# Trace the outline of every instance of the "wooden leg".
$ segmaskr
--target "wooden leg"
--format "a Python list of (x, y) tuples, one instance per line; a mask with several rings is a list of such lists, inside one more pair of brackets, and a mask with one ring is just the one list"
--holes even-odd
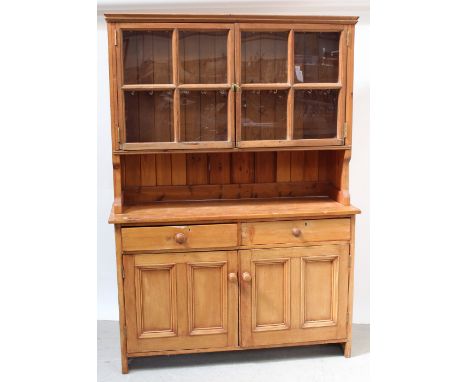
[(119, 311), (120, 344), (121, 346), (121, 355), (122, 373), (127, 375), (128, 371), (127, 342), (127, 338), (126, 334), (125, 325), (126, 320), (125, 313), (124, 289), (123, 282), (123, 276), (122, 272), (123, 268), (123, 255), (121, 251), (121, 228), (119, 225), (115, 225), (116, 254), (117, 270), (118, 291)]
[(346, 358), (350, 358), (351, 356), (352, 345), (352, 341), (351, 340), (347, 341), (349, 342), (343, 343), (344, 355)]
[(121, 356), (122, 374), (128, 374), (128, 357), (126, 355), (122, 354)]

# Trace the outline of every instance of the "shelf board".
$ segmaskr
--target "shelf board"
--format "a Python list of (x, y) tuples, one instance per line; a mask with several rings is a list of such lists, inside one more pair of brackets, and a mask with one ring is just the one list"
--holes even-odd
[(240, 200), (226, 200), (163, 202), (125, 207), (122, 214), (116, 214), (112, 211), (109, 220), (110, 224), (157, 224), (227, 222), (273, 219), (320, 218), (355, 215), (361, 213), (357, 207), (343, 205), (327, 197), (309, 197), (307, 198), (248, 199)]
[(300, 146), (268, 147), (252, 147), (240, 148), (236, 147), (232, 148), (223, 148), (219, 149), (213, 148), (179, 149), (156, 149), (134, 150), (114, 150), (113, 155), (138, 155), (147, 154), (170, 153), (203, 153), (232, 152), (230, 153), (239, 152), (281, 151), (307, 151), (330, 150), (351, 150), (351, 145), (340, 145), (338, 146)]

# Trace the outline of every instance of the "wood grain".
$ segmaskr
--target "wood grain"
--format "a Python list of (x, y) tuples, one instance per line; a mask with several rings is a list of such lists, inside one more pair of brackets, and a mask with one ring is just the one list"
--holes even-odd
[[(241, 346), (246, 347), (272, 344), (277, 343), (291, 343), (303, 341), (323, 340), (345, 337), (347, 325), (346, 316), (348, 285), (348, 269), (349, 247), (345, 245), (324, 245), (314, 247), (304, 248), (296, 247), (276, 249), (256, 249), (240, 251), (240, 272), (249, 272), (252, 276), (252, 280), (248, 282), (241, 282)], [(316, 302), (308, 299), (306, 288), (309, 281), (303, 277), (308, 277), (304, 268), (305, 264), (325, 261), (336, 262), (332, 277), (328, 279), (332, 286), (333, 293), (329, 298), (328, 306), (334, 306), (335, 312), (330, 315), (331, 319), (320, 320), (315, 317), (309, 321), (305, 321), (303, 313), (317, 308)], [(327, 271), (322, 269), (314, 269), (316, 274), (325, 281)], [(328, 288), (324, 288), (320, 293), (320, 298), (324, 298)], [(270, 294), (269, 287), (273, 287), (275, 294)], [(269, 301), (269, 304), (264, 304), (262, 300)], [(262, 319), (268, 320), (262, 323)]]
[(314, 198), (265, 199), (261, 200), (233, 200), (178, 202), (164, 202), (153, 204), (130, 206), (126, 207), (121, 215), (112, 213), (108, 221), (112, 224), (170, 224), (174, 222), (186, 223), (238, 221), (282, 219), (295, 219), (303, 217), (316, 218), (323, 218), (354, 215), (360, 213), (360, 210), (352, 206), (345, 206), (329, 198)]
[[(301, 245), (309, 242), (318, 241), (331, 241), (350, 240), (350, 219), (324, 219), (322, 220), (310, 220), (262, 222), (254, 223), (241, 223), (241, 231), (242, 245), (248, 246), (262, 244), (276, 244), (289, 243), (292, 245)], [(300, 233), (297, 237), (292, 233), (293, 229), (298, 229)]]
[[(220, 224), (216, 225), (171, 226), (159, 227), (135, 227), (122, 229), (122, 251), (141, 251), (154, 250), (175, 249), (184, 250), (196, 248), (207, 248), (232, 247), (237, 245), (237, 226), (234, 224)], [(177, 234), (181, 234), (185, 236), (185, 242), (179, 244), (175, 239)]]

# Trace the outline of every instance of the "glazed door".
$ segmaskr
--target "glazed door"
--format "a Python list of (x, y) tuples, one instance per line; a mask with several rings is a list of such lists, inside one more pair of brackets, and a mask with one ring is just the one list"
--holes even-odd
[(195, 24), (191, 23), (173, 24), (124, 24), (120, 24), (118, 43), (121, 41), (117, 59), (122, 69), (118, 76), (120, 119), (119, 143), (122, 150), (160, 149), (229, 148), (234, 146), (234, 89), (230, 89), (234, 81), (234, 24)]
[(346, 26), (319, 25), (315, 26), (262, 25), (240, 24), (237, 31), (236, 59), (236, 80), (240, 87), (237, 97), (237, 116), (236, 135), (238, 147), (266, 147), (330, 145), (344, 145), (345, 129), (345, 98), (347, 41), (347, 31)]
[(124, 255), (124, 268), (125, 274), (124, 283), (128, 353), (135, 353), (158, 351), (188, 349), (219, 348), (229, 346), (237, 346), (238, 336), (238, 289), (236, 276), (237, 268), (237, 253), (233, 250), (212, 252), (130, 255)]
[(346, 338), (349, 245), (324, 245), (322, 246), (246, 250), (240, 251), (241, 299), (241, 347), (253, 346), (274, 345)]

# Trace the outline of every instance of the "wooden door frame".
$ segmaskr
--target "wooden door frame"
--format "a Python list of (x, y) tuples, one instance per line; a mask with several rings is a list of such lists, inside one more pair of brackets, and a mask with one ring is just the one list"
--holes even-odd
[[(227, 149), (234, 148), (235, 144), (235, 91), (232, 86), (235, 76), (235, 54), (234, 50), (235, 30), (235, 23), (140, 23), (124, 22), (122, 23), (115, 23), (114, 30), (115, 35), (116, 67), (115, 79), (116, 77), (117, 103), (119, 112), (117, 116), (117, 148), (124, 151), (161, 150), (219, 149)], [(127, 30), (172, 30), (172, 84), (124, 85), (123, 41), (123, 33)], [(224, 30), (228, 31), (226, 46), (227, 50), (227, 84), (180, 84), (179, 77), (180, 62), (179, 57), (179, 30), (194, 30), (205, 31)], [(124, 91), (133, 91), (156, 90), (174, 90), (172, 109), (174, 142), (126, 142), (125, 109)], [(207, 90), (227, 90), (228, 94), (227, 105), (227, 141), (206, 141), (180, 142), (180, 89)]]
[[(240, 346), (244, 348), (263, 346), (334, 340), (338, 342), (346, 342), (347, 338), (348, 292), (350, 252), (349, 244), (340, 244), (338, 245), (321, 245), (306, 247), (272, 248), (266, 249), (249, 249), (239, 251), (239, 273), (250, 272), (252, 277), (250, 282), (240, 280)], [(262, 254), (263, 261), (289, 259), (289, 302), (290, 310), (289, 314), (290, 322), (275, 330), (271, 329), (267, 331), (259, 330), (254, 330), (254, 307), (253, 287), (255, 280), (255, 275), (251, 268), (253, 253)], [(310, 261), (330, 260), (333, 258), (339, 261), (333, 265), (336, 269), (338, 290), (335, 290), (336, 306), (332, 314), (336, 321), (318, 322), (304, 322), (304, 296), (302, 292), (303, 274), (302, 270), (304, 259)], [(293, 283), (299, 284), (299, 291), (294, 287)]]
[[(194, 319), (190, 315), (190, 282), (193, 269), (205, 265), (209, 267), (216, 265), (225, 267), (226, 279), (230, 273), (238, 273), (237, 251), (206, 251), (202, 252), (168, 253), (123, 255), (123, 268), (125, 275), (123, 289), (125, 300), (125, 320), (128, 356), (139, 355), (146, 353), (174, 351), (183, 351), (187, 349), (230, 348), (238, 347), (238, 321), (239, 317), (238, 284), (227, 279), (222, 281), (224, 286), (221, 290), (226, 293), (226, 312), (223, 312), (226, 328), (222, 330), (218, 328), (194, 328)], [(171, 282), (172, 288), (173, 307), (171, 330), (158, 331), (153, 333), (142, 333), (137, 306), (140, 297), (136, 295), (137, 291), (138, 277), (137, 269), (168, 269), (174, 277)]]
[[(269, 23), (257, 24), (240, 22), (235, 24), (235, 60), (236, 82), (238, 89), (236, 96), (236, 148), (267, 148), (322, 146), (341, 146), (345, 144), (346, 135), (344, 129), (346, 118), (346, 102), (349, 97), (346, 84), (348, 61), (348, 47), (350, 43), (350, 30), (347, 25), (325, 24), (283, 24)], [(289, 31), (288, 38), (287, 69), (287, 83), (269, 84), (241, 84), (242, 73), (241, 40), (242, 31)], [(287, 112), (287, 136), (285, 140), (260, 140), (242, 141), (241, 111), (242, 88), (252, 90), (288, 89)], [(340, 32), (339, 78), (337, 83), (294, 83), (294, 32)], [(315, 139), (293, 139), (294, 103), (294, 93), (295, 89), (339, 89), (337, 117), (337, 138)]]

